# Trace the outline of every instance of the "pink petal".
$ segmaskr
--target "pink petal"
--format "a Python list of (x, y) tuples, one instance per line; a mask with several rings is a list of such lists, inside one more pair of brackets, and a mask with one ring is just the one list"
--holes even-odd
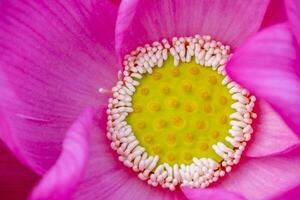
[(287, 13), (292, 30), (294, 33), (296, 37), (299, 44), (300, 44), (300, 1), (296, 0), (285, 0), (286, 5)]
[(114, 52), (114, 26), (118, 7), (107, 0), (99, 2), (81, 1), (1, 1), (0, 8), (1, 15), (0, 22), (0, 89), (2, 94), (0, 98), (0, 106), (2, 118), (6, 121), (4, 127), (0, 127), (1, 131), (0, 136), (20, 159), (38, 173), (43, 173), (52, 166), (60, 152), (62, 141), (68, 128), (86, 106), (103, 104), (107, 100), (107, 95), (101, 95), (98, 91), (99, 87), (110, 88), (115, 80), (117, 70), (116, 59)]
[(244, 155), (251, 157), (269, 156), (276, 154), (283, 153), (296, 147), (300, 145), (300, 140), (294, 133), (285, 123), (282, 119), (273, 109), (268, 103), (261, 101), (256, 103), (259, 110), (258, 114), (259, 118), (255, 121), (256, 126), (254, 136), (251, 140), (251, 143), (247, 146), (247, 150)]
[(228, 74), (236, 81), (248, 89), (258, 97), (263, 99), (270, 103), (274, 108), (283, 118), (295, 133), (300, 134), (300, 100), (300, 80), (299, 55), (294, 45), (295, 43), (291, 34), (291, 33), (286, 25), (277, 25), (262, 32), (253, 38), (239, 50), (235, 54), (228, 64), (227, 69)]
[(118, 156), (115, 152), (111, 150), (109, 141), (106, 137), (105, 124), (106, 126), (106, 118), (104, 110), (99, 120), (100, 125), (95, 125), (90, 146), (90, 158), (85, 176), (75, 196), (75, 199), (94, 199), (117, 200), (117, 199), (128, 200), (138, 199), (139, 200), (147, 200), (151, 199), (156, 200), (171, 200), (173, 199), (182, 200), (186, 199), (180, 190), (175, 192), (171, 192), (167, 190), (152, 187), (145, 182), (138, 179), (137, 174), (132, 172), (132, 170), (126, 167), (118, 160)]
[(215, 200), (245, 200), (243, 197), (238, 194), (224, 190), (220, 189), (212, 189), (208, 188), (202, 189), (195, 189), (184, 187), (182, 190), (187, 198), (190, 200), (202, 200), (200, 199), (206, 200), (210, 200), (208, 199)]
[(278, 196), (272, 198), (272, 200), (299, 200), (300, 192), (300, 185), (297, 186), (289, 190), (282, 193), (283, 194), (277, 195)]
[(88, 156), (88, 152), (89, 134), (91, 130), (91, 126), (93, 121), (93, 112), (91, 109), (87, 109), (72, 126), (67, 133), (64, 141), (62, 147), (62, 152), (56, 162), (44, 176), (42, 180), (39, 183), (34, 189), (32, 193), (30, 198), (31, 200), (64, 199), (69, 199), (80, 181), (86, 166)]
[(287, 15), (285, 5), (283, 0), (271, 0), (268, 7), (264, 17), (264, 19), (261, 26), (261, 29), (263, 29), (272, 25), (273, 25), (287, 21)]
[(238, 193), (242, 195), (247, 199), (269, 199), (274, 196), (280, 194), (285, 191), (289, 190), (300, 184), (300, 175), (299, 171), (300, 161), (300, 148), (296, 148), (293, 152), (283, 155), (274, 156), (257, 158), (245, 159), (239, 164), (226, 176), (215, 186), (218, 188), (226, 189), (230, 191)]
[(0, 140), (0, 195), (1, 199), (10, 200), (16, 200), (25, 199), (28, 195), (33, 186), (35, 185), (39, 178), (39, 177), (30, 170), (20, 163), (8, 149), (4, 145)]
[(255, 32), (259, 29), (269, 2), (268, 0), (263, 1), (259, 0), (249, 1), (238, 0), (234, 1), (226, 0), (219, 1), (199, 0), (189, 0), (185, 1), (175, 0), (166, 0), (162, 2), (154, 0), (149, 1), (145, 0), (123, 0), (120, 5), (119, 13), (117, 21), (116, 32), (116, 42), (117, 50), (123, 55), (129, 52), (138, 46), (150, 42), (156, 41), (164, 38), (170, 38), (176, 36), (189, 36), (197, 34), (209, 34), (214, 38), (235, 47), (242, 43), (249, 35)]

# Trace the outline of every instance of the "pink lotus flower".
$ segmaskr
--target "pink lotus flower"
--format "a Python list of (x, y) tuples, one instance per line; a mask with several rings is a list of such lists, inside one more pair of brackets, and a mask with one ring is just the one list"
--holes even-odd
[[(61, 2), (27, 1), (1, 1), (0, 6), (0, 50), (0, 85), (2, 93), (0, 100), (0, 137), (11, 153), (1, 146), (0, 179), (0, 194), (3, 199), (24, 199), (28, 197), (32, 199), (186, 199), (262, 199), (279, 198), (296, 199), (299, 195), (300, 174), (298, 170), (300, 163), (299, 139), (295, 134), (299, 134), (299, 104), (297, 100), (300, 96), (299, 66), (297, 50), (298, 46), (292, 35), (292, 30), (299, 42), (299, 6), (296, 1), (287, 1), (287, 11), (282, 1), (238, 1), (223, 0), (217, 1), (194, 0), (186, 1), (162, 1), (124, 0), (120, 3), (107, 1), (88, 2), (70, 1)], [(137, 179), (136, 175), (119, 163), (106, 138), (106, 119), (105, 112), (108, 96), (98, 92), (99, 88), (111, 88), (115, 82), (120, 65), (117, 59), (122, 59), (124, 55), (140, 45), (166, 37), (195, 35), (196, 34), (209, 34), (218, 40), (231, 45), (234, 49), (234, 56), (228, 64), (228, 73), (235, 80), (248, 88), (259, 97), (255, 136), (237, 167), (220, 181), (207, 189), (195, 189), (183, 188), (174, 192), (152, 187)], [(268, 26), (287, 21), (285, 12), (289, 15), (290, 24)], [(268, 28), (257, 34), (258, 29)], [(251, 35), (255, 35), (246, 42)]]

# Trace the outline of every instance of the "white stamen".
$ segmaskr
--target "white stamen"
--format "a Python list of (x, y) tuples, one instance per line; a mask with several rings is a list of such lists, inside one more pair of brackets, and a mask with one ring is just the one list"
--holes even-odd
[(104, 88), (100, 88), (98, 89), (99, 93), (104, 94), (110, 94), (111, 92), (111, 91)]

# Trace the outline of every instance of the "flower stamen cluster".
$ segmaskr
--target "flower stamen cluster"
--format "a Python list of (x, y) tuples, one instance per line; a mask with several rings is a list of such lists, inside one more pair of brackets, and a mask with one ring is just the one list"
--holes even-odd
[[(197, 35), (194, 37), (173, 37), (171, 44), (166, 38), (159, 42), (154, 42), (143, 47), (138, 47), (128, 55), (126, 55), (123, 63), (124, 69), (121, 79), (117, 82), (116, 86), (112, 88), (112, 99), (110, 97), (107, 112), (108, 116), (107, 129), (107, 136), (111, 143), (111, 148), (115, 150), (119, 155), (119, 160), (126, 166), (133, 169), (141, 180), (147, 181), (150, 185), (155, 186), (159, 185), (174, 191), (178, 185), (199, 188), (204, 188), (216, 181), (226, 173), (231, 171), (233, 165), (238, 164), (247, 142), (251, 139), (253, 131), (251, 124), (256, 115), (253, 111), (255, 101), (255, 97), (249, 94), (249, 92), (231, 80), (226, 74), (225, 65), (230, 56), (230, 47), (223, 45), (219, 42), (212, 40), (210, 36), (202, 36)], [(192, 162), (190, 165), (179, 163), (172, 165), (165, 163), (159, 163), (159, 155), (150, 155), (140, 142), (136, 137), (131, 126), (126, 120), (129, 114), (134, 111), (132, 98), (145, 74), (152, 74), (155, 67), (161, 68), (170, 56), (173, 60), (174, 68), (179, 67), (180, 62), (189, 63), (194, 58), (196, 63), (204, 67), (210, 68), (224, 77), (222, 84), (227, 87), (233, 101), (235, 102), (230, 106), (235, 112), (229, 116), (231, 128), (228, 131), (229, 135), (224, 139), (229, 143), (218, 142), (211, 147), (221, 159), (220, 163), (211, 158), (201, 158), (193, 157)]]

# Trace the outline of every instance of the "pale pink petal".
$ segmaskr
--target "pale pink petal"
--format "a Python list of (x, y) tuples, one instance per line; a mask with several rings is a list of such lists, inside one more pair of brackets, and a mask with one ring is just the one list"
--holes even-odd
[(269, 199), (274, 196), (291, 189), (300, 184), (300, 175), (299, 171), (300, 161), (300, 148), (298, 148), (291, 152), (287, 153), (289, 154), (273, 156), (257, 158), (250, 158), (242, 160), (232, 171), (216, 184), (216, 188), (224, 189), (241, 194), (247, 199), (253, 199), (262, 200)]
[(273, 25), (287, 21), (287, 15), (285, 5), (283, 0), (271, 0), (268, 7), (263, 21), (260, 29), (263, 29), (272, 25)]
[(107, 1), (60, 1), (15, 1), (5, 0), (0, 2), (0, 87), (1, 93), (0, 102), (1, 116), (5, 121), (5, 127), (0, 127), (0, 136), (8, 145), (11, 150), (17, 154), (20, 159), (38, 173), (44, 173), (56, 160), (60, 152), (62, 141), (68, 128), (86, 106), (97, 105), (106, 103), (107, 95), (101, 95), (98, 91), (99, 87), (110, 88), (115, 80), (118, 66), (114, 52), (114, 27), (118, 6)]
[(103, 111), (99, 120), (99, 124), (95, 125), (93, 132), (90, 148), (90, 157), (86, 174), (74, 198), (77, 199), (86, 199), (115, 200), (119, 199), (124, 200), (131, 200), (135, 199), (142, 200), (147, 200), (151, 199), (156, 200), (184, 200), (186, 199), (180, 190), (175, 192), (171, 192), (165, 189), (161, 189), (150, 186), (145, 182), (138, 179), (137, 174), (130, 169), (124, 166), (118, 159), (118, 155), (112, 150), (111, 150), (109, 141), (106, 137), (106, 117)]
[(255, 122), (255, 131), (253, 137), (251, 141), (247, 147), (247, 151), (243, 154), (250, 157), (268, 156), (272, 155), (286, 152), (300, 145), (300, 140), (294, 133), (285, 123), (282, 119), (267, 102), (259, 101), (255, 104), (257, 105), (258, 118)]
[(300, 1), (296, 0), (285, 0), (286, 5), (287, 13), (291, 27), (296, 37), (299, 44), (300, 44)]
[(294, 132), (300, 135), (300, 81), (299, 52), (295, 46), (295, 41), (288, 27), (284, 24), (282, 25), (277, 25), (262, 32), (254, 37), (239, 50), (234, 55), (227, 65), (227, 71), (229, 76), (249, 90), (259, 98), (261, 98), (268, 102), (279, 113)]
[(210, 189), (212, 188), (199, 189), (183, 187), (182, 190), (186, 197), (190, 200), (232, 200), (246, 200), (242, 196), (236, 193), (225, 191), (227, 190), (219, 189)]
[(87, 163), (88, 155), (88, 148), (90, 136), (91, 127), (93, 120), (93, 110), (87, 109), (72, 126), (67, 133), (62, 146), (62, 152), (56, 162), (44, 176), (37, 186), (34, 189), (30, 197), (31, 200), (52, 200), (69, 199), (72, 195), (76, 188), (83, 175)]
[(121, 52), (121, 56), (129, 52), (138, 46), (164, 38), (170, 38), (176, 36), (191, 36), (197, 34), (209, 34), (214, 38), (235, 47), (240, 44), (251, 34), (255, 32), (259, 29), (269, 2), (268, 0), (255, 0), (251, 1), (237, 0), (233, 1), (229, 0), (220, 0), (216, 1), (204, 0), (188, 0), (184, 1), (178, 0), (166, 0), (162, 1), (152, 0), (123, 0), (120, 5), (119, 13), (117, 21), (116, 32), (116, 40), (117, 50)]
[(38, 176), (18, 161), (14, 156), (4, 145), (0, 140), (0, 195), (1, 199), (8, 200), (17, 200), (26, 199), (31, 190), (37, 182), (39, 180), (39, 176)]

